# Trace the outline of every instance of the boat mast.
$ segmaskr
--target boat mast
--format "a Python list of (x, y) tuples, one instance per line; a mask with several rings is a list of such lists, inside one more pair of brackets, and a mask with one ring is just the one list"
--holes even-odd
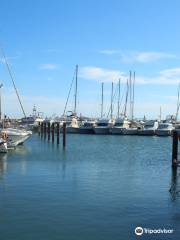
[(132, 121), (134, 118), (134, 95), (135, 81), (135, 72), (134, 70), (133, 79), (133, 84), (132, 97)]
[(111, 96), (111, 120), (113, 116), (113, 81), (112, 83)]
[(162, 114), (162, 110), (160, 105), (160, 115), (159, 116), (161, 122)]
[(104, 83), (102, 83), (102, 90), (101, 103), (101, 119), (103, 116), (103, 99), (104, 101), (103, 97), (104, 98), (103, 94), (104, 88)]
[(121, 80), (119, 78), (118, 89), (118, 119), (120, 116), (120, 86)]
[(76, 116), (77, 102), (77, 87), (78, 73), (78, 65), (76, 65), (76, 72), (75, 85), (75, 96), (74, 109), (74, 113)]
[(127, 80), (127, 86), (126, 95), (125, 106), (124, 113), (124, 117), (126, 117), (126, 113), (127, 107), (128, 97), (129, 87), (128, 78)]
[(130, 97), (129, 95), (130, 103), (129, 101), (130, 107), (130, 112), (129, 116), (132, 121), (132, 83), (131, 74), (131, 70), (129, 73), (129, 87)]
[(7, 69), (13, 84), (14, 90), (15, 88), (16, 95), (17, 95), (20, 106), (25, 118), (26, 118), (26, 116), (22, 103), (16, 87), (15, 82), (13, 78), (13, 76), (11, 72), (10, 67), (8, 63), (3, 49), (1, 47), (1, 50), (3, 57), (4, 58)]

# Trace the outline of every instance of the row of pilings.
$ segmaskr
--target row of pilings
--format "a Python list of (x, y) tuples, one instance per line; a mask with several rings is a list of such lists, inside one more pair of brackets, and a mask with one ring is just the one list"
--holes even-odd
[(66, 147), (66, 123), (63, 123), (63, 125), (61, 128), (59, 122), (53, 123), (52, 124), (49, 122), (41, 122), (43, 123), (39, 123), (39, 127), (38, 131), (39, 135), (40, 136), (49, 142), (55, 143), (55, 140), (58, 146), (60, 143), (60, 134), (62, 130), (62, 136), (63, 136), (62, 140), (63, 144), (63, 147)]

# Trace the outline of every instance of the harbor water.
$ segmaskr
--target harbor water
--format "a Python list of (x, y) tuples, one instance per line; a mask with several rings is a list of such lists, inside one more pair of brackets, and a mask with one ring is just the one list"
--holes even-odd
[[(171, 163), (171, 155), (172, 141), (171, 137), (122, 136), (72, 135), (67, 135), (67, 144), (66, 149), (62, 149), (62, 138), (59, 146), (49, 143), (35, 134), (23, 145), (5, 155), (0, 154), (0, 239), (5, 240), (101, 240), (116, 240), (135, 239), (139, 237), (133, 232), (138, 225), (144, 228), (156, 229), (160, 228), (173, 229), (173, 233), (166, 236), (162, 234), (145, 234), (140, 238), (147, 239), (178, 239), (180, 235), (180, 196), (178, 192), (180, 188), (179, 170), (176, 181), (172, 180)], [(170, 192), (170, 188), (176, 190)]]

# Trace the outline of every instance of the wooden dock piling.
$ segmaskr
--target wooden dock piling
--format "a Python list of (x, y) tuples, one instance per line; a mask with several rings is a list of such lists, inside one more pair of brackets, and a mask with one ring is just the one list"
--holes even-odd
[(42, 123), (38, 122), (38, 133), (39, 137), (41, 133), (41, 124)]
[(44, 122), (44, 139), (46, 139), (46, 122)]
[(65, 149), (66, 145), (66, 123), (64, 121), (63, 126), (63, 146)]
[(57, 126), (56, 132), (57, 130), (57, 145), (59, 145), (59, 141), (60, 133), (60, 124), (58, 122), (56, 126)]
[(47, 130), (48, 134), (48, 141), (50, 141), (50, 122), (48, 122), (48, 126)]
[(43, 127), (44, 123), (42, 121), (41, 126), (41, 139), (43, 135)]
[(54, 124), (53, 122), (51, 126), (52, 136), (52, 143), (54, 143), (54, 135), (55, 129), (54, 128)]
[(177, 168), (178, 164), (178, 135), (177, 131), (173, 131), (173, 137), (172, 152), (172, 166), (173, 168)]

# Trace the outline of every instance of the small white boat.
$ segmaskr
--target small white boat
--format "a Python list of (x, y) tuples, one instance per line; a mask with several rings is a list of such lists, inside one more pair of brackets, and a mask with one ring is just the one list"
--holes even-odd
[(174, 129), (173, 124), (171, 123), (160, 123), (158, 127), (155, 131), (156, 135), (159, 136), (170, 136), (172, 132)]
[(104, 134), (102, 135), (108, 134), (110, 133), (109, 129), (111, 129), (114, 123), (113, 120), (105, 118), (100, 118), (102, 119), (97, 120), (96, 124), (94, 128), (94, 133), (97, 134)]
[(66, 123), (66, 132), (69, 133), (78, 133), (79, 129), (79, 125), (78, 121), (76, 117), (73, 117), (65, 121)]
[(139, 130), (138, 131), (138, 135), (143, 135), (147, 136), (151, 135), (149, 136), (155, 135), (155, 131), (157, 130), (159, 124), (158, 121), (154, 120), (150, 120), (144, 123), (144, 128)]
[(125, 130), (127, 134), (127, 131), (129, 128), (130, 123), (127, 118), (123, 117), (125, 118), (117, 118), (115, 121), (115, 122), (114, 126), (110, 129), (110, 131), (112, 134), (121, 135), (125, 134)]
[(32, 135), (32, 131), (28, 131), (20, 129), (12, 128), (1, 129), (1, 134), (6, 134), (7, 136), (7, 143), (9, 147), (14, 147), (18, 145), (22, 144)]
[(0, 153), (7, 153), (8, 151), (7, 145), (7, 141), (2, 137), (0, 139)]

